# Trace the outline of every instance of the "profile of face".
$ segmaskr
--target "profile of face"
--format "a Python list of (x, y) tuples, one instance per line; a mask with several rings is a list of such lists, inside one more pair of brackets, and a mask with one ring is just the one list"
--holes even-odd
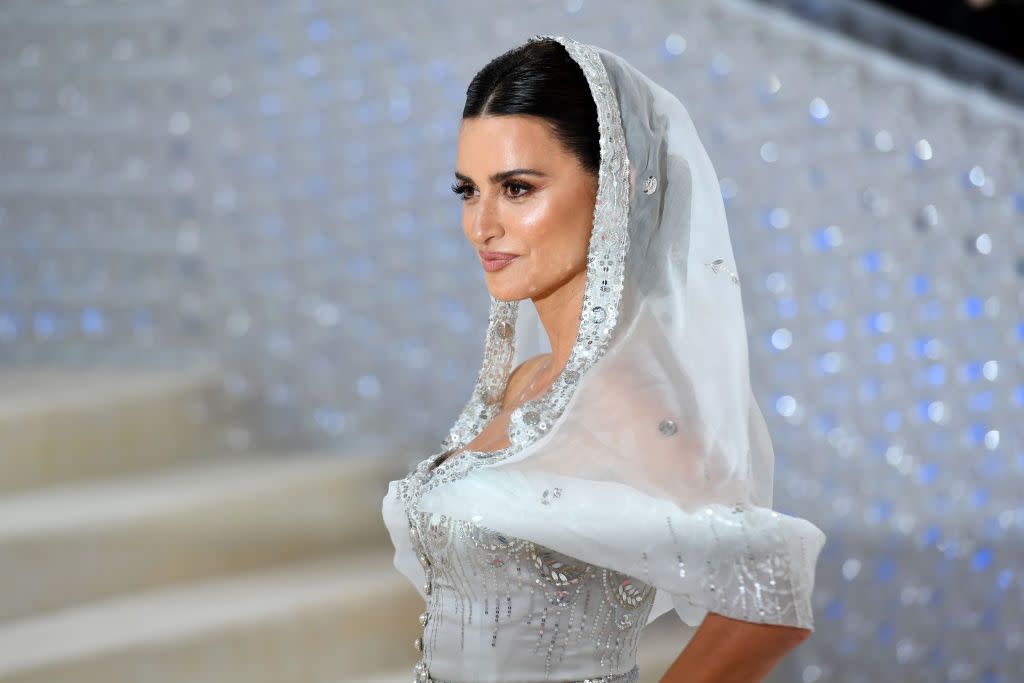
[(454, 191), (462, 196), (462, 226), (465, 235), (478, 254), (491, 295), (500, 300), (542, 299), (566, 286), (583, 286), (598, 183), (596, 175), (589, 173), (561, 143), (542, 118), (525, 115), (501, 115), (464, 118), (460, 126)]

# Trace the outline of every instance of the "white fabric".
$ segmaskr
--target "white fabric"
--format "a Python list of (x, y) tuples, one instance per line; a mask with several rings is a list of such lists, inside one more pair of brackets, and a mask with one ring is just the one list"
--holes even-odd
[[(598, 105), (602, 143), (602, 164), (580, 331), (567, 367), (546, 396), (518, 407), (510, 423), (511, 448), (492, 454), (465, 452), (452, 456), (474, 458), (472, 472), (428, 490), (421, 500), (421, 510), (462, 519), (646, 581), (659, 589), (649, 621), (673, 607), (688, 625), (697, 625), (711, 611), (738, 619), (814, 629), (811, 603), (817, 558), (827, 537), (814, 523), (773, 510), (774, 452), (763, 416), (751, 391), (746, 330), (740, 285), (717, 175), (682, 102), (615, 54), (558, 37), (584, 69)], [(459, 449), (481, 431), (495, 411), (512, 366), (547, 349), (546, 337), (530, 301), (500, 302), (494, 299), (479, 384), (442, 447)], [(397, 548), (395, 565), (416, 583), (424, 574), (397, 533), (405, 525), (397, 506), (384, 506)], [(653, 193), (642, 191), (648, 175), (657, 179)], [(505, 320), (516, 327), (509, 338)], [(562, 489), (557, 499), (543, 493)]]

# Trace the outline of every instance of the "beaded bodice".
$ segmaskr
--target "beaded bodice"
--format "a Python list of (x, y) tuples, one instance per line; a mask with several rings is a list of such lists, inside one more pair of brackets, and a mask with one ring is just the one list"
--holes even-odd
[[(605, 568), (587, 564), (524, 539), (510, 537), (469, 520), (419, 511), (419, 501), (428, 489), (470, 475), (478, 466), (504, 456), (510, 449), (493, 453), (461, 452), (434, 466), (445, 454), (428, 457), (394, 487), (406, 512), (412, 551), (416, 553), (425, 577), (426, 610), (419, 616), (423, 632), (414, 645), (421, 654), (414, 673), (415, 681), (593, 681), (622, 682), (637, 680), (636, 653), (639, 637), (653, 605), (655, 589), (639, 580)], [(545, 493), (553, 499), (562, 493), (557, 488)]]

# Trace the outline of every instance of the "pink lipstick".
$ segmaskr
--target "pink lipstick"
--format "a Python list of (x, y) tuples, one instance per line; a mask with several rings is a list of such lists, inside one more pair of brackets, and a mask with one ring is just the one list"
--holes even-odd
[(519, 256), (518, 254), (499, 252), (493, 252), (479, 251), (481, 262), (486, 272), (495, 272), (505, 267)]

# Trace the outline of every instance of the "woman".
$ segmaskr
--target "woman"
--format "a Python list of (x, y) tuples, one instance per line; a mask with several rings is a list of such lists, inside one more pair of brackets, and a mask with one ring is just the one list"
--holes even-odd
[(463, 197), (463, 232), (479, 254), (492, 300), (483, 361), (473, 393), (437, 452), (390, 486), (381, 510), (396, 549), (394, 565), (415, 584), (427, 603), (414, 680), (445, 682), (573, 681), (637, 682), (636, 649), (642, 627), (671, 608), (696, 631), (662, 681), (758, 681), (814, 629), (810, 602), (817, 558), (826, 536), (809, 521), (772, 511), (773, 450), (761, 412), (751, 393), (742, 303), (717, 176), (681, 102), (613, 53), (563, 37), (537, 36), (486, 65), (469, 85), (460, 132), (454, 190)]

